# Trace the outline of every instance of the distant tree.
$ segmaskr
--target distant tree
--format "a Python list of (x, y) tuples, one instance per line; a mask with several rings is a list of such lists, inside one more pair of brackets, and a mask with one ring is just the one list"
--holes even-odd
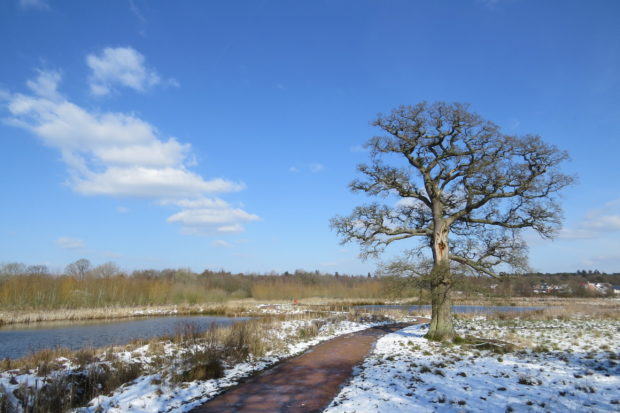
[(532, 135), (519, 137), (502, 134), (498, 126), (469, 111), (467, 104), (423, 103), (412, 106), (401, 106), (388, 115), (379, 115), (373, 124), (385, 133), (372, 139), (367, 144), (372, 162), (357, 167), (364, 177), (349, 184), (352, 190), (375, 196), (380, 195), (393, 201), (391, 205), (370, 204), (357, 207), (350, 216), (335, 216), (330, 224), (343, 239), (343, 243), (356, 242), (361, 245), (361, 257), (377, 256), (389, 245), (396, 241), (417, 237), (421, 240), (419, 247), (409, 251), (409, 257), (428, 257), (424, 251), (430, 248), (433, 265), (430, 275), (432, 318), (428, 338), (439, 340), (451, 339), (454, 335), (451, 311), (452, 265), (462, 266), (482, 274), (497, 277), (497, 269), (502, 264), (521, 272), (527, 267), (526, 246), (520, 235), (522, 229), (531, 228), (545, 238), (551, 238), (560, 225), (561, 210), (556, 200), (556, 193), (574, 180), (558, 170), (558, 165), (568, 157), (566, 153)]
[(17, 262), (13, 262), (9, 263), (5, 263), (0, 266), (0, 275), (10, 276), (21, 275), (26, 273), (27, 268), (25, 264)]
[(47, 266), (43, 265), (32, 265), (27, 267), (26, 271), (30, 274), (37, 275), (44, 275), (49, 274), (49, 270)]
[(91, 273), (96, 277), (101, 278), (108, 278), (120, 274), (121, 272), (120, 268), (113, 262), (106, 262), (106, 263), (99, 265), (92, 269)]
[(65, 272), (69, 275), (76, 277), (78, 279), (83, 280), (90, 269), (91, 265), (90, 260), (82, 258), (68, 265), (67, 266)]

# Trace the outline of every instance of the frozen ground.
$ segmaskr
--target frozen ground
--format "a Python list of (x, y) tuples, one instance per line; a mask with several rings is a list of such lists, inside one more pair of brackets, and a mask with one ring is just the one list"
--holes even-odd
[(620, 321), (564, 321), (486, 320), (482, 318), (457, 322), (459, 335), (499, 339), (517, 344), (519, 349), (503, 354), (499, 351), (483, 350), (471, 345), (447, 345), (428, 341), (424, 337), (426, 326), (413, 326), (381, 338), (373, 351), (348, 385), (340, 393), (328, 408), (325, 413), (364, 412), (453, 412), (472, 411), (499, 412), (620, 412)]

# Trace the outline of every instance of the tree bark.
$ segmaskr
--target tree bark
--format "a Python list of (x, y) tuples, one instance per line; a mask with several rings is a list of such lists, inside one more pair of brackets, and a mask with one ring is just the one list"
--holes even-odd
[(440, 341), (451, 340), (455, 337), (451, 311), (452, 305), (451, 298), (452, 276), (450, 268), (448, 241), (449, 226), (442, 218), (436, 218), (432, 244), (434, 264), (431, 274), (431, 298), (432, 314), (430, 327), (427, 336), (428, 339)]
[(441, 341), (449, 340), (453, 339), (455, 334), (452, 319), (452, 315), (451, 310), (452, 304), (450, 296), (452, 283), (451, 282), (451, 277), (449, 265), (436, 265), (433, 270), (431, 284), (431, 299), (432, 313), (431, 322), (427, 338), (432, 340)]

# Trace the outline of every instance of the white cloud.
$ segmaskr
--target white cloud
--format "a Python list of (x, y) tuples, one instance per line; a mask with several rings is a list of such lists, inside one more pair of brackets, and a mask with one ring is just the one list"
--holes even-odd
[(251, 214), (240, 208), (235, 208), (227, 204), (221, 206), (194, 208), (196, 209), (185, 209), (169, 217), (168, 222), (181, 224), (186, 232), (199, 233), (226, 232), (240, 232), (244, 229), (241, 223), (261, 220), (257, 215)]
[(599, 238), (609, 233), (620, 231), (620, 200), (614, 200), (604, 204), (601, 208), (594, 209), (588, 212), (582, 221), (577, 224), (574, 228), (565, 228), (560, 231), (559, 238), (564, 239), (588, 239)]
[(49, 6), (46, 1), (42, 0), (19, 0), (18, 4), (21, 8), (26, 9), (34, 9), (45, 10), (49, 9)]
[(36, 95), (52, 100), (58, 100), (62, 98), (57, 89), (59, 83), (61, 79), (61, 74), (57, 71), (44, 71), (38, 70), (39, 76), (34, 80), (28, 80), (27, 83), (28, 88), (32, 90)]
[(233, 224), (231, 225), (225, 225), (217, 228), (218, 233), (219, 232), (226, 233), (235, 233), (242, 232), (244, 231), (244, 227), (242, 225), (238, 224)]
[(296, 166), (292, 166), (288, 168), (289, 172), (296, 173), (309, 170), (312, 173), (316, 173), (320, 172), (324, 170), (324, 165), (319, 163), (311, 163), (300, 167)]
[(99, 147), (96, 151), (96, 155), (104, 162), (108, 164), (123, 165), (139, 165), (155, 167), (170, 166), (176, 165), (182, 163), (186, 157), (190, 149), (190, 144), (180, 144), (172, 138), (165, 142), (155, 140), (146, 144), (121, 146), (122, 145)]
[[(99, 96), (108, 94), (114, 90), (116, 86), (122, 86), (130, 88), (140, 92), (143, 92), (157, 85), (162, 84), (162, 80), (156, 71), (145, 66), (145, 59), (143, 55), (131, 47), (119, 47), (115, 48), (105, 48), (99, 55), (91, 54), (87, 56), (86, 61), (92, 72), (89, 79), (91, 92), (95, 95)], [(178, 84), (175, 80), (172, 83)]]
[(221, 248), (231, 248), (233, 245), (223, 240), (216, 240), (210, 243), (210, 245), (214, 247)]
[(562, 228), (559, 233), (558, 236), (559, 239), (570, 240), (576, 240), (591, 239), (596, 237), (597, 233), (593, 231), (580, 228)]
[(163, 204), (175, 203), (174, 204), (184, 208), (227, 208), (229, 204), (220, 199), (216, 198), (203, 198), (191, 199), (184, 199), (172, 201), (164, 201)]
[(243, 223), (261, 220), (258, 216), (247, 212), (240, 208), (236, 208), (224, 201), (218, 198), (211, 198), (203, 197), (194, 199), (166, 200), (162, 201), (163, 204), (173, 204), (183, 208), (181, 211), (171, 216), (166, 221), (180, 224), (185, 233), (199, 235), (218, 233), (235, 233), (244, 231)]
[(620, 230), (620, 215), (594, 215), (596, 216), (591, 216), (582, 223), (583, 227), (588, 228), (593, 230), (604, 231), (616, 231)]
[(84, 241), (80, 239), (69, 237), (60, 237), (55, 241), (56, 245), (64, 249), (80, 249), (85, 248), (86, 245)]
[(75, 191), (87, 195), (101, 195), (158, 198), (198, 197), (206, 193), (237, 191), (245, 188), (242, 184), (218, 178), (206, 181), (200, 176), (188, 170), (186, 164), (191, 148), (191, 144), (182, 144), (172, 137), (162, 141), (155, 127), (132, 114), (107, 112), (101, 113), (91, 112), (61, 97), (57, 91), (61, 77), (58, 72), (40, 71), (37, 79), (28, 82), (29, 87), (36, 95), (15, 94), (9, 97), (8, 109), (12, 116), (8, 122), (29, 130), (39, 137), (47, 145), (59, 149), (70, 171), (68, 183)]
[(130, 167), (110, 167), (101, 173), (90, 172), (80, 177), (75, 177), (70, 180), (72, 187), (78, 192), (85, 195), (102, 195), (152, 198), (175, 197), (185, 197), (207, 193), (236, 191), (242, 189), (243, 185), (221, 179), (215, 179), (206, 181), (199, 175), (180, 168), (149, 168), (137, 166)]
[(197, 163), (191, 152), (191, 145), (182, 143), (174, 138), (163, 138), (154, 126), (132, 114), (90, 111), (69, 101), (57, 91), (62, 77), (58, 71), (39, 71), (37, 78), (26, 83), (33, 95), (2, 93), (2, 97), (10, 115), (4, 122), (29, 130), (46, 145), (59, 151), (68, 169), (67, 183), (75, 192), (85, 195), (99, 195), (117, 197), (138, 197), (151, 199), (163, 205), (173, 204), (183, 209), (167, 221), (181, 223), (184, 228), (198, 228), (202, 232), (209, 228), (222, 232), (237, 232), (243, 230), (240, 222), (258, 220), (257, 216), (238, 208), (233, 208), (222, 200), (210, 198), (204, 195), (243, 190), (245, 184), (220, 178), (206, 179), (188, 169)]

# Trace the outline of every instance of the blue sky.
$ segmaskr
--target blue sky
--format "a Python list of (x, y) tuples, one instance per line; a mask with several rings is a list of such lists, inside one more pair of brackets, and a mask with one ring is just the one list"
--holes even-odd
[[(620, 29), (618, 1), (461, 0), (438, 2), (412, 1), (101, 1), (1, 0), (0, 5), (0, 180), (2, 187), (0, 223), (0, 262), (19, 261), (59, 269), (82, 256), (97, 264), (112, 260), (125, 269), (183, 267), (265, 272), (301, 269), (364, 274), (375, 269), (376, 261), (360, 262), (356, 245), (341, 246), (327, 223), (335, 214), (346, 214), (369, 198), (348, 192), (347, 185), (356, 175), (355, 166), (368, 158), (360, 146), (377, 132), (368, 124), (377, 114), (401, 105), (434, 100), (469, 102), (472, 109), (512, 134), (534, 133), (572, 154), (565, 171), (579, 176), (579, 183), (564, 193), (565, 228), (553, 243), (529, 235), (531, 266), (545, 272), (597, 269), (609, 272), (620, 271)], [(396, 243), (385, 258), (400, 251)]]

